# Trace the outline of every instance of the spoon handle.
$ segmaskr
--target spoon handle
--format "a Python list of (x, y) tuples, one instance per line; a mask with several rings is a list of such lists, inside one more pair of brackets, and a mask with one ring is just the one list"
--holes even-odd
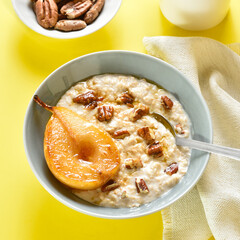
[(177, 137), (176, 138), (176, 144), (181, 146), (185, 146), (203, 151), (215, 153), (229, 157), (240, 161), (240, 149), (226, 147), (217, 145), (195, 140)]

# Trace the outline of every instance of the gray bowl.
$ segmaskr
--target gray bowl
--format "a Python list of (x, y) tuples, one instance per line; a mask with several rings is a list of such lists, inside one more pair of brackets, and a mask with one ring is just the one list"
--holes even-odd
[[(180, 101), (188, 115), (192, 124), (192, 137), (197, 140), (212, 141), (212, 128), (210, 115), (206, 104), (200, 93), (196, 90), (188, 79), (172, 66), (154, 57), (140, 53), (125, 51), (104, 51), (83, 56), (73, 60), (65, 64), (56, 70), (40, 85), (35, 94), (39, 95), (42, 100), (51, 105), (55, 105), (63, 94), (75, 83), (90, 76), (98, 74), (109, 73), (130, 74), (151, 80), (164, 88), (170, 92)], [(207, 164), (209, 157), (208, 153), (192, 150), (189, 167), (187, 173), (179, 183), (169, 191), (162, 196), (148, 204), (143, 205), (137, 208), (121, 208), (117, 209), (111, 208), (106, 208), (93, 205), (76, 197), (59, 182), (50, 172), (45, 161), (43, 150), (43, 140), (46, 123), (51, 115), (31, 100), (26, 113), (24, 127), (24, 144), (27, 157), (31, 167), (38, 180), (47, 191), (58, 200), (67, 206), (77, 211), (90, 215), (103, 218), (120, 219), (137, 217), (142, 216), (162, 210), (177, 200), (189, 191), (197, 182), (201, 176)]]

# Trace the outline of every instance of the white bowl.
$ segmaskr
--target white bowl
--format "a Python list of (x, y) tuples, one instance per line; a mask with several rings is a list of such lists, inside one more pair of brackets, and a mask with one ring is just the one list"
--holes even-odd
[(102, 11), (98, 17), (93, 23), (89, 25), (84, 29), (76, 31), (67, 32), (63, 32), (56, 30), (51, 30), (45, 29), (39, 25), (36, 19), (35, 13), (33, 12), (32, 5), (30, 0), (12, 0), (12, 3), (15, 10), (17, 14), (22, 21), (23, 23), (36, 32), (49, 37), (63, 39), (71, 39), (80, 37), (85, 36), (94, 32), (98, 30), (104, 26), (114, 17), (118, 10), (121, 4), (121, 0), (106, 0), (105, 4), (102, 10)]
[[(212, 142), (212, 129), (210, 115), (206, 104), (203, 98), (200, 94), (193, 86), (190, 81), (175, 68), (157, 58), (147, 55), (139, 53), (126, 51), (106, 51), (94, 53), (77, 58), (65, 64), (53, 72), (39, 87), (35, 93), (45, 102), (51, 105), (55, 105), (63, 94), (74, 84), (79, 81), (93, 75), (107, 73), (129, 74), (150, 80), (161, 86), (170, 92), (180, 101), (188, 115), (192, 124), (191, 132), (194, 139)], [(47, 111), (40, 107), (32, 100), (31, 101), (26, 112), (24, 128), (24, 144), (27, 157), (33, 171), (40, 182), (48, 192), (61, 202), (71, 208), (83, 213), (99, 217), (116, 219), (137, 217), (159, 211), (176, 201), (190, 190), (197, 182), (201, 176), (208, 162), (209, 154), (192, 149), (188, 171), (181, 181), (169, 191), (152, 202), (136, 208), (121, 208), (117, 209), (111, 208), (106, 208), (93, 205), (76, 197), (59, 182), (51, 173), (48, 168), (44, 157), (43, 148), (43, 138), (46, 125), (51, 114)]]

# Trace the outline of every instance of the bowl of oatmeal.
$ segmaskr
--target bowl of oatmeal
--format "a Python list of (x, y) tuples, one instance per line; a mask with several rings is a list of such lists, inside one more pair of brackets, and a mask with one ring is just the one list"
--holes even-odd
[(24, 128), (24, 141), (27, 157), (34, 173), (45, 189), (58, 200), (64, 204), (80, 212), (99, 217), (120, 219), (137, 217), (159, 211), (176, 201), (190, 190), (197, 182), (201, 176), (208, 162), (209, 154), (183, 147), (176, 146), (173, 136), (165, 127), (151, 116), (151, 112), (158, 112), (170, 120), (180, 137), (191, 137), (195, 139), (211, 142), (212, 138), (211, 121), (208, 109), (204, 100), (199, 93), (193, 86), (180, 72), (170, 65), (154, 57), (139, 53), (126, 51), (104, 51), (83, 56), (67, 63), (56, 70), (37, 89), (36, 94), (49, 105), (67, 108), (81, 116), (95, 126), (105, 131), (111, 137), (119, 152), (120, 160), (118, 172), (101, 186), (95, 189), (85, 190), (66, 187), (54, 177), (45, 160), (43, 148), (43, 141), (45, 128), (51, 114), (38, 106), (31, 100), (26, 114)]

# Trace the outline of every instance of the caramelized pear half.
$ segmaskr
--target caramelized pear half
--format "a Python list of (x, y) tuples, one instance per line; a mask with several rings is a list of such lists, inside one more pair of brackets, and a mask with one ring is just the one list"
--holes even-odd
[(119, 169), (120, 163), (120, 157), (118, 149), (111, 137), (108, 133), (89, 122), (73, 111), (63, 107), (53, 107), (49, 106), (40, 100), (38, 96), (34, 96), (34, 99), (39, 105), (52, 112), (53, 114), (47, 124), (44, 139), (44, 153), (48, 167), (55, 177), (64, 184), (72, 188), (84, 190), (91, 190), (100, 187), (115, 175)]

